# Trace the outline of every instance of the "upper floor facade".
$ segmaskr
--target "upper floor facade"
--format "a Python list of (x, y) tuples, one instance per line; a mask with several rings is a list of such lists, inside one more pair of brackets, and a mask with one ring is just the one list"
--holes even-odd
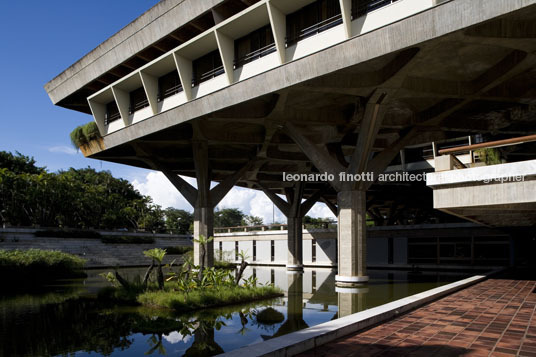
[(154, 116), (285, 64), (310, 55), (430, 8), (443, 1), (433, 0), (298, 0), (290, 2), (285, 0), (258, 0), (235, 14), (212, 9), (214, 25), (190, 39), (89, 95), (87, 101), (92, 114), (103, 136)]

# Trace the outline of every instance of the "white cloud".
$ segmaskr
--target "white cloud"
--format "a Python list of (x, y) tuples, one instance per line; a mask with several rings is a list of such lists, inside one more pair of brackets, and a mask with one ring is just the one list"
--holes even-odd
[[(152, 197), (153, 201), (164, 208), (171, 207), (192, 211), (192, 207), (188, 202), (161, 172), (151, 171), (142, 180), (134, 179), (132, 182), (134, 188), (144, 195)], [(194, 180), (190, 178), (184, 177), (183, 178), (193, 185)]]
[(175, 344), (182, 341), (182, 342), (187, 343), (193, 337), (190, 335), (184, 336), (178, 332), (177, 331), (173, 331), (167, 335), (163, 335), (163, 338), (167, 341), (172, 344)]
[(61, 153), (71, 155), (75, 155), (79, 152), (77, 150), (71, 147), (67, 146), (55, 146), (48, 148), (49, 153), (50, 152), (57, 153)]
[[(286, 223), (286, 218), (262, 191), (238, 187), (234, 187), (217, 206), (218, 209), (229, 208), (237, 208), (246, 214), (262, 217), (265, 224), (271, 224), (274, 217), (276, 222)], [(134, 179), (132, 182), (133, 186), (142, 194), (152, 197), (154, 202), (164, 208), (171, 207), (192, 211), (192, 207), (173, 185), (169, 181), (161, 172), (150, 171), (143, 179)], [(309, 216), (316, 217), (325, 217), (336, 218), (324, 203), (316, 203), (308, 213)], [(187, 177), (183, 177), (186, 181), (195, 186), (195, 180)]]

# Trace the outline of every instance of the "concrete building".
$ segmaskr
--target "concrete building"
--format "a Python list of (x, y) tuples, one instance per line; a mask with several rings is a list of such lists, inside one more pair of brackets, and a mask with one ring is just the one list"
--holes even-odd
[[(213, 209), (233, 185), (263, 190), (289, 219), (286, 268), (300, 270), (303, 265), (302, 217), (320, 199), (338, 216), (338, 284), (347, 285), (366, 282), (366, 213), (385, 218), (390, 207), (376, 202), (391, 202), (393, 193), (386, 186), (373, 186), (374, 181), (346, 181), (341, 178), (369, 171), (375, 178), (396, 160), (401, 160), (400, 149), (475, 134), (499, 139), (535, 133), (536, 40), (536, 0), (452, 0), (448, 1), (426, 0), (166, 0), (159, 3), (44, 86), (54, 104), (93, 115), (103, 138), (82, 148), (87, 157), (162, 171), (194, 208), (196, 235), (213, 236)], [(329, 182), (284, 182), (281, 174), (325, 173), (334, 175)], [(457, 209), (468, 202), (443, 202), (441, 179), (430, 183), (437, 191), (436, 207), (463, 217), (465, 213)], [(515, 160), (534, 159), (534, 149), (522, 150)], [(196, 177), (196, 189), (178, 175)], [(522, 216), (517, 226), (530, 226), (535, 222)], [(410, 192), (402, 201), (410, 206), (417, 197)], [(205, 263), (212, 264), (214, 248), (211, 243)], [(195, 259), (199, 260), (199, 247), (195, 245)], [(501, 201), (491, 204), (506, 205), (514, 202)], [(210, 190), (211, 180), (220, 183)]]

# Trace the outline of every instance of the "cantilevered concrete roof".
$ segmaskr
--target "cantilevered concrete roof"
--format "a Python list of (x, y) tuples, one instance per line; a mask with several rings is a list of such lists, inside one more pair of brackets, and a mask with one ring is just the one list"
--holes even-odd
[(186, 41), (214, 25), (214, 17), (210, 9), (215, 9), (220, 12), (231, 13), (239, 11), (259, 0), (162, 0), (154, 6), (76, 62), (46, 84), (45, 88), (54, 104), (80, 111), (90, 113), (86, 97), (167, 51)]

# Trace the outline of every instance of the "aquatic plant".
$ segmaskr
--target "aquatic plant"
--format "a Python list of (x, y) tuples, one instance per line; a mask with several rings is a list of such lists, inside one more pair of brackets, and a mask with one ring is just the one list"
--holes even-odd
[(164, 276), (162, 268), (162, 263), (164, 258), (166, 254), (166, 250), (159, 248), (152, 248), (154, 249), (147, 250), (143, 252), (146, 257), (152, 258), (152, 262), (151, 266), (146, 274), (146, 278), (144, 278), (144, 283), (146, 284), (151, 268), (156, 264), (157, 274), (157, 280), (159, 289), (164, 289)]

